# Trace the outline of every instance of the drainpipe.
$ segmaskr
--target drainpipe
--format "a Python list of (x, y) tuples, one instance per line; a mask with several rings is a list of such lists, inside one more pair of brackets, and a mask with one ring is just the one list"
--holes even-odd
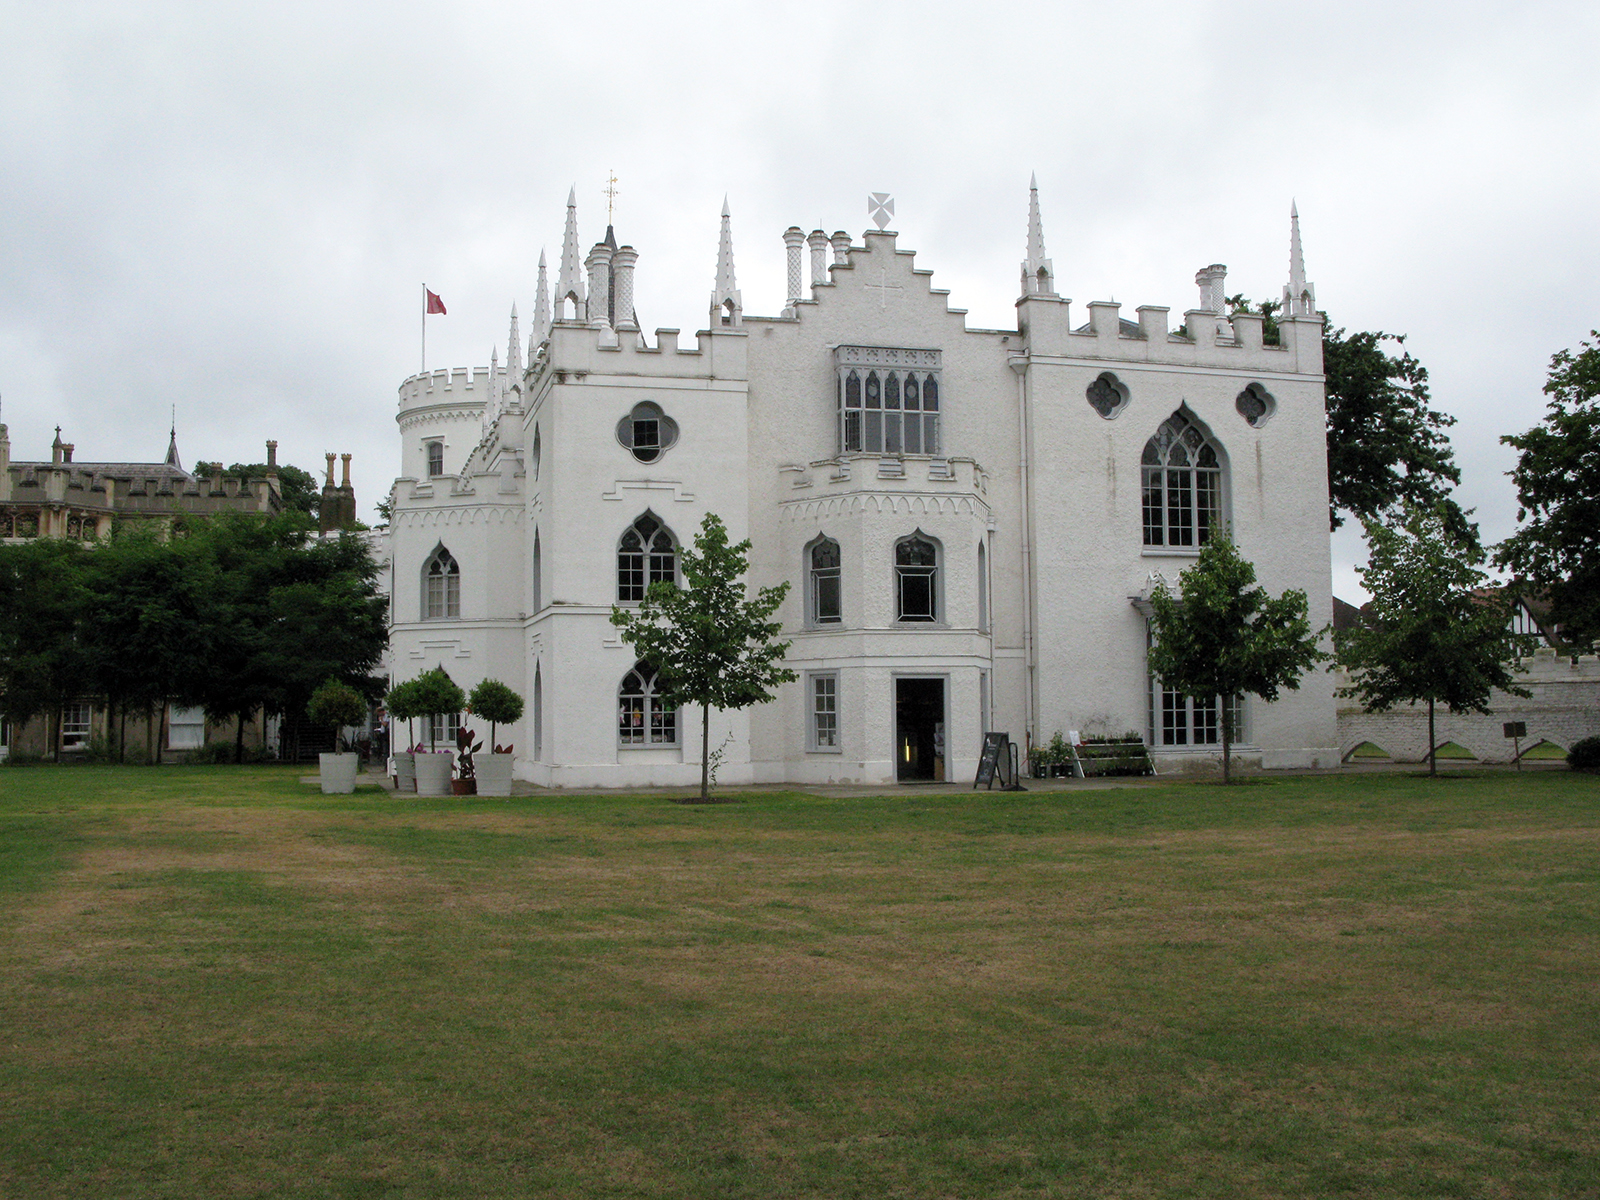
[(1032, 501), (1029, 465), (1030, 435), (1027, 400), (1026, 381), (1029, 359), (1025, 354), (1008, 358), (1008, 364), (1016, 375), (1019, 418), (1019, 478), (1021, 525), (1022, 622), (1023, 647), (1026, 677), (1025, 686), (1025, 725), (1024, 768), (1027, 764), (1027, 753), (1031, 750), (1036, 708), (1036, 670), (1033, 629), (1033, 586), (1031, 517)]

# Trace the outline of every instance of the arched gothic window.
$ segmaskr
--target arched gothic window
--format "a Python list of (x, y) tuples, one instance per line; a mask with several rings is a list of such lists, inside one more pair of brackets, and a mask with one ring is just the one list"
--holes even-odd
[(1222, 525), (1223, 486), (1221, 461), (1216, 445), (1182, 409), (1165, 421), (1145, 446), (1141, 461), (1143, 501), (1143, 541), (1145, 546), (1183, 548), (1200, 546)]
[(531, 473), (533, 481), (537, 482), (540, 474), (542, 454), (542, 441), (539, 427), (536, 425), (531, 452)]
[(810, 545), (807, 551), (807, 560), (809, 620), (815, 624), (836, 624), (842, 620), (841, 557), (839, 544), (830, 538), (822, 537)]
[(541, 664), (536, 663), (532, 702), (532, 718), (533, 758), (537, 761), (543, 761), (543, 696)]
[(423, 619), (428, 620), (456, 618), (460, 616), (460, 571), (456, 559), (440, 544), (423, 565)]
[(431, 440), (426, 443), (427, 461), (427, 472), (429, 479), (444, 475), (443, 457), (444, 449), (442, 442), (437, 440)]
[(531, 573), (532, 593), (532, 606), (530, 611), (534, 613), (540, 612), (543, 606), (542, 585), (542, 554), (540, 532), (536, 527), (532, 553), (532, 569)]
[(676, 707), (657, 693), (658, 676), (655, 668), (641, 660), (625, 675), (619, 688), (619, 744), (626, 746), (672, 745), (677, 743)]
[(932, 622), (938, 620), (938, 550), (936, 544), (919, 533), (898, 542), (895, 548), (897, 619), (906, 622)]
[(676, 544), (671, 532), (648, 510), (622, 536), (618, 549), (618, 601), (623, 603), (643, 601), (648, 584), (656, 582), (676, 583)]

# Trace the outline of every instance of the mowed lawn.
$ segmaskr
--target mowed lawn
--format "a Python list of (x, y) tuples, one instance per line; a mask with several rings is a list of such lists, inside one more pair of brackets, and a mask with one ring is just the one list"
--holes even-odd
[(1407, 773), (955, 797), (915, 791), (858, 799), (766, 793), (708, 808), (643, 797), (406, 800), (374, 789), (324, 799), (284, 768), (40, 769), (0, 770), (0, 1194), (9, 1197), (1600, 1197), (1600, 779), (1556, 771), (1478, 773), (1431, 781)]

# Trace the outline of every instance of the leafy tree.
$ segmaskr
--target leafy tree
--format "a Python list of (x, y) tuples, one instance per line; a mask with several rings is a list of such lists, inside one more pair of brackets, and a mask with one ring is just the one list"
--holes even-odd
[(424, 672), (412, 681), (412, 689), (405, 698), (411, 712), (418, 716), (428, 716), (429, 742), (432, 751), (434, 718), (447, 713), (459, 713), (466, 706), (466, 696), (460, 687), (454, 683), (440, 666)]
[(788, 591), (789, 583), (760, 589), (754, 599), (748, 599), (743, 579), (748, 569), (749, 539), (730, 546), (726, 527), (716, 513), (705, 516), (692, 548), (681, 550), (681, 567), (686, 589), (662, 580), (651, 584), (637, 611), (613, 607), (610, 620), (642, 660), (654, 665), (668, 702), (702, 706), (702, 756), (701, 801), (709, 800), (709, 722), (711, 709), (739, 709), (773, 699), (772, 688), (798, 677), (781, 663), (791, 643), (775, 641), (782, 624), (771, 620)]
[(1272, 702), (1281, 689), (1298, 690), (1301, 676), (1325, 657), (1309, 624), (1306, 592), (1291, 589), (1275, 599), (1256, 583), (1255, 570), (1226, 536), (1214, 535), (1202, 547), (1196, 563), (1179, 575), (1181, 599), (1160, 588), (1151, 596), (1153, 644), (1149, 653), (1150, 670), (1168, 686), (1198, 701), (1221, 697), (1224, 782), (1231, 782), (1231, 748), (1234, 736), (1232, 697), (1251, 694)]
[[(1449, 490), (1461, 480), (1447, 432), (1456, 419), (1429, 407), (1428, 370), (1404, 348), (1405, 337), (1380, 331), (1347, 333), (1344, 328), (1334, 328), (1322, 313), (1331, 529), (1340, 528), (1347, 513), (1364, 520), (1400, 504), (1432, 506), (1445, 502), (1453, 531), (1458, 536), (1467, 535), (1473, 526), (1449, 497)], [(1262, 314), (1264, 344), (1278, 344), (1277, 302), (1270, 300), (1255, 305), (1241, 295), (1228, 298), (1229, 311)], [(1400, 353), (1388, 354), (1385, 344), (1391, 343)]]
[(86, 655), (78, 634), (85, 602), (84, 566), (90, 552), (80, 543), (51, 539), (40, 539), (0, 546), (0, 710), (16, 727), (41, 714), (54, 714), (57, 719), (55, 738), (59, 733), (59, 715), (62, 705), (80, 694), (80, 681), (86, 669)]
[(1392, 525), (1373, 518), (1363, 522), (1369, 549), (1369, 563), (1356, 569), (1372, 598), (1365, 623), (1336, 634), (1337, 661), (1351, 673), (1353, 683), (1339, 692), (1374, 711), (1386, 711), (1403, 702), (1428, 704), (1429, 774), (1436, 774), (1436, 706), (1443, 703), (1452, 713), (1488, 711), (1492, 688), (1523, 696), (1530, 694), (1515, 686), (1510, 665), (1515, 655), (1515, 638), (1508, 632), (1509, 604), (1505, 594), (1484, 589), (1488, 577), (1479, 569), (1486, 556), (1476, 538), (1457, 535), (1449, 512), (1441, 506), (1429, 508), (1410, 506), (1396, 514)]
[(1566, 348), (1553, 356), (1544, 392), (1550, 397), (1542, 423), (1524, 433), (1500, 438), (1521, 453), (1512, 477), (1518, 489), (1518, 521), (1527, 523), (1496, 549), (1495, 563), (1548, 593), (1554, 620), (1562, 625), (1564, 640), (1584, 645), (1600, 635), (1600, 331), (1593, 331), (1576, 354)]
[(331, 728), (337, 747), (343, 727), (359, 725), (366, 719), (367, 705), (362, 696), (346, 684), (331, 678), (313, 693), (307, 705), (307, 716), (313, 723)]
[(498, 724), (512, 724), (522, 716), (524, 709), (523, 698), (503, 682), (492, 679), (484, 679), (472, 689), (467, 701), (468, 711), (481, 718), (491, 721), (491, 733), (490, 744), (492, 753), (501, 753), (499, 747), (495, 745), (495, 732)]

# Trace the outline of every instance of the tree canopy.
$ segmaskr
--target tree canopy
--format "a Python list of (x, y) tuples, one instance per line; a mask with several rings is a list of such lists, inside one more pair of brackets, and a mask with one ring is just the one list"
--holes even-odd
[(1241, 557), (1229, 537), (1216, 533), (1205, 542), (1194, 565), (1179, 574), (1181, 597), (1174, 597), (1163, 586), (1150, 597), (1152, 633), (1149, 667), (1164, 685), (1197, 700), (1221, 697), (1224, 781), (1231, 780), (1231, 749), (1234, 737), (1232, 697), (1250, 694), (1272, 702), (1281, 689), (1297, 690), (1302, 675), (1328, 656), (1317, 647), (1318, 635), (1311, 630), (1306, 592), (1291, 589), (1275, 599), (1257, 584), (1253, 564)]
[(1577, 353), (1565, 348), (1553, 356), (1544, 390), (1549, 398), (1542, 423), (1522, 434), (1500, 438), (1520, 452), (1518, 462), (1511, 475), (1518, 491), (1520, 529), (1496, 549), (1495, 563), (1546, 593), (1565, 642), (1583, 645), (1600, 636), (1600, 331), (1592, 331)]
[(364, 543), (352, 535), (320, 539), (310, 535), (306, 516), (288, 512), (274, 518), (236, 514), (183, 520), (166, 533), (154, 523), (129, 523), (93, 545), (42, 539), (0, 546), (0, 711), (20, 722), (74, 700), (97, 699), (119, 712), (171, 703), (202, 706), (213, 719), (244, 719), (261, 708), (273, 713), (301, 712), (319, 684), (332, 677), (368, 695), (376, 691), (370, 675), (385, 648), (387, 601), (377, 588), (377, 569)]
[[(1456, 419), (1431, 407), (1427, 369), (1404, 348), (1405, 336), (1381, 332), (1352, 332), (1333, 327), (1324, 312), (1323, 346), (1331, 529), (1340, 528), (1347, 514), (1367, 520), (1399, 504), (1430, 506), (1448, 504), (1447, 515), (1458, 537), (1472, 527), (1448, 494), (1461, 479), (1447, 432)], [(1254, 305), (1240, 294), (1228, 299), (1229, 312), (1261, 313), (1264, 319), (1263, 336), (1265, 344), (1279, 343), (1276, 315), (1281, 302), (1270, 300)]]
[(1442, 703), (1452, 712), (1489, 712), (1490, 693), (1497, 688), (1521, 696), (1529, 693), (1516, 687), (1511, 668), (1516, 643), (1508, 628), (1508, 603), (1502, 591), (1485, 588), (1489, 578), (1480, 568), (1486, 557), (1476, 537), (1457, 534), (1448, 510), (1436, 507), (1407, 506), (1385, 522), (1375, 518), (1363, 521), (1369, 552), (1368, 564), (1355, 568), (1372, 600), (1363, 610), (1365, 622), (1336, 634), (1337, 661), (1352, 674), (1352, 683), (1340, 692), (1374, 711), (1386, 711), (1400, 703), (1426, 703), (1428, 708), (1430, 773), (1436, 773), (1435, 707)]
[(749, 539), (730, 546), (726, 527), (716, 514), (706, 515), (692, 547), (680, 550), (681, 571), (686, 587), (663, 581), (652, 583), (636, 611), (613, 607), (610, 620), (643, 661), (655, 666), (667, 701), (702, 705), (702, 800), (709, 799), (709, 722), (711, 709), (738, 709), (772, 700), (774, 687), (798, 677), (781, 663), (791, 643), (775, 641), (782, 623), (770, 620), (789, 590), (788, 582), (760, 589), (754, 599), (748, 598), (744, 578), (748, 568)]
[[(284, 510), (302, 512), (314, 518), (318, 517), (320, 509), (321, 489), (314, 474), (289, 464), (281, 464), (276, 467)], [(241, 479), (265, 479), (270, 469), (265, 463), (240, 464), (236, 462), (222, 471), (223, 477)], [(202, 460), (194, 463), (194, 475), (209, 476), (220, 464)]]

